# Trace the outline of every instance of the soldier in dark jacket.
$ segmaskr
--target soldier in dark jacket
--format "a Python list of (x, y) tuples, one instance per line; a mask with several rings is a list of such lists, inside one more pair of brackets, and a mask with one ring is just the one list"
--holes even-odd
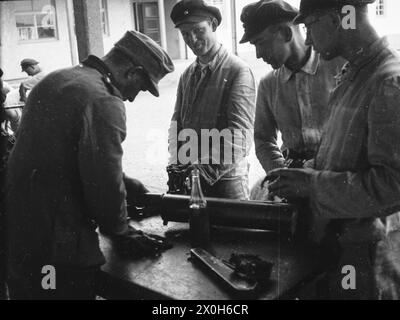
[[(124, 101), (133, 101), (139, 92), (148, 90), (155, 96), (159, 96), (157, 84), (165, 75), (173, 70), (173, 65), (169, 57), (156, 43), (146, 36), (131, 30), (113, 48), (103, 59), (91, 56), (79, 66), (53, 72), (43, 79), (32, 91), (28, 99), (14, 149), (10, 156), (7, 180), (7, 209), (8, 283), (11, 298), (58, 298), (89, 299), (95, 296), (94, 275), (105, 261), (99, 247), (99, 241), (96, 229), (116, 242), (126, 244), (139, 256), (157, 253), (164, 248), (163, 243), (129, 226), (127, 222), (126, 193), (121, 162), (123, 153), (121, 145), (126, 135), (126, 119)], [(56, 270), (56, 290), (44, 290), (42, 286), (43, 272)]]

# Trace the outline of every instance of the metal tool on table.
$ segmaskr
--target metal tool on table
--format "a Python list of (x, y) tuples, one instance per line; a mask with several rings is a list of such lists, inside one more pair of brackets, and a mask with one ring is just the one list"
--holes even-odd
[(226, 286), (231, 290), (238, 293), (247, 293), (254, 292), (257, 288), (259, 282), (249, 280), (239, 277), (235, 274), (235, 270), (229, 266), (220, 259), (211, 254), (205, 250), (201, 248), (195, 248), (191, 250), (191, 258), (194, 263), (198, 264), (206, 269), (211, 275), (215, 276)]

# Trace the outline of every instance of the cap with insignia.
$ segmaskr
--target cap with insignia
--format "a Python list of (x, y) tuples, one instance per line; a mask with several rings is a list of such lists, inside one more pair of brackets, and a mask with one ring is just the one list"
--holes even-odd
[(220, 25), (222, 18), (221, 14), (219, 9), (213, 6), (208, 5), (204, 0), (182, 0), (175, 5), (172, 10), (170, 16), (172, 20), (176, 27), (180, 27), (178, 26), (185, 23), (194, 23), (201, 22), (205, 20), (210, 18), (214, 18), (218, 21), (218, 25)]
[(298, 10), (286, 2), (281, 0), (260, 0), (262, 1), (255, 2), (248, 5), (243, 8), (240, 19), (241, 19), (245, 33), (239, 43), (244, 43), (250, 41), (255, 36), (266, 29), (268, 27), (277, 23), (288, 21), (292, 21), (294, 17), (298, 14)]
[(136, 66), (142, 66), (148, 75), (150, 82), (148, 90), (155, 96), (159, 97), (158, 83), (165, 75), (173, 71), (174, 71), (174, 66), (169, 56), (157, 43), (147, 36), (137, 31), (128, 31), (114, 46), (115, 49), (122, 53), (133, 62)]
[(304, 23), (304, 20), (310, 15), (316, 11), (329, 9), (336, 8), (340, 8), (346, 5), (352, 5), (356, 7), (360, 7), (361, 6), (370, 4), (375, 2), (375, 0), (318, 0), (302, 0), (300, 4), (300, 10), (299, 14), (295, 17), (294, 22), (296, 24)]

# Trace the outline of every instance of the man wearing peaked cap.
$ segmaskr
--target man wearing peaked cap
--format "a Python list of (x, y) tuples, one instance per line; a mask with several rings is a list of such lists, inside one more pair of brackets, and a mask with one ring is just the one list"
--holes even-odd
[[(90, 56), (81, 65), (53, 72), (36, 85), (29, 96), (19, 130), (17, 141), (9, 159), (7, 183), (7, 219), (8, 285), (11, 299), (93, 299), (95, 295), (95, 283), (96, 273), (105, 261), (100, 249), (96, 227), (104, 235), (109, 237), (120, 254), (136, 257), (157, 255), (169, 246), (166, 242), (133, 229), (127, 222), (127, 202), (148, 191), (139, 181), (125, 177), (122, 170), (122, 144), (126, 135), (125, 100), (133, 101), (139, 92), (148, 90), (154, 95), (159, 96), (158, 83), (165, 75), (173, 70), (173, 65), (169, 57), (156, 43), (146, 36), (134, 31), (129, 31), (118, 41), (110, 52), (102, 58)], [(48, 265), (55, 266), (57, 279), (55, 290), (44, 290), (41, 285), (42, 267)]]
[[(221, 15), (217, 7), (208, 6), (203, 0), (179, 1), (172, 9), (171, 18), (175, 25), (180, 31), (185, 42), (197, 57), (196, 61), (185, 70), (180, 79), (178, 89), (177, 98), (169, 132), (170, 169), (177, 165), (189, 166), (188, 170), (195, 167), (199, 168), (203, 180), (202, 189), (207, 196), (240, 199), (247, 199), (249, 195), (248, 186), (248, 165), (247, 158), (251, 145), (255, 106), (255, 80), (249, 67), (241, 60), (227, 51), (217, 40), (216, 31), (221, 22)], [(198, 150), (198, 157), (193, 153), (191, 159), (183, 159), (181, 150), (183, 144), (178, 139), (178, 135), (185, 130), (195, 131), (199, 139), (198, 143), (191, 140), (184, 146), (190, 145), (191, 150)], [(205, 129), (215, 133), (227, 132), (235, 136), (235, 140), (223, 139), (221, 145), (213, 138), (211, 146), (209, 137), (204, 138), (202, 133)], [(205, 152), (204, 146), (208, 146), (209, 152)]]
[(209, 5), (203, 0), (184, 0), (177, 3), (173, 8), (171, 12), (170, 16), (176, 27), (179, 27), (180, 24), (187, 23), (199, 22), (203, 21), (208, 18), (213, 17), (217, 20), (217, 25), (221, 25), (222, 18), (221, 14), (218, 8)]
[(27, 58), (22, 60), (20, 64), (21, 66), (21, 71), (26, 73), (30, 78), (21, 83), (19, 88), (20, 98), (21, 102), (26, 102), (27, 95), (40, 80), (43, 79), (46, 74), (42, 69), (39, 64), (35, 59)]
[(332, 9), (332, 8), (336, 9), (340, 9), (346, 5), (351, 5), (355, 7), (361, 7), (375, 2), (377, 0), (322, 0), (324, 1), (318, 0), (308, 0), (306, 1), (301, 1), (299, 14), (296, 17), (294, 23), (296, 24), (303, 23), (306, 16), (313, 12), (320, 10)]
[[(279, 170), (269, 173), (268, 179), (274, 181), (269, 186), (270, 192), (286, 197), (295, 197), (309, 200), (313, 221), (313, 230), (322, 247), (320, 260), (328, 262), (326, 275), (319, 285), (329, 299), (398, 299), (400, 295), (400, 264), (399, 260), (400, 244), (399, 212), (400, 208), (400, 114), (399, 110), (400, 92), (400, 58), (397, 51), (390, 47), (386, 38), (380, 38), (369, 20), (367, 1), (338, 1), (322, 8), (316, 1), (302, 0), (300, 14), (295, 22), (303, 22), (307, 29), (306, 43), (313, 46), (324, 59), (330, 60), (340, 56), (348, 61), (337, 78), (338, 84), (330, 95), (329, 106), (332, 112), (328, 121), (312, 168)], [(339, 6), (354, 4), (353, 26), (349, 28), (343, 21), (346, 14)], [(350, 291), (343, 283), (344, 266), (351, 266), (353, 281)]]
[(174, 67), (168, 55), (149, 37), (141, 33), (134, 31), (128, 31), (123, 38), (118, 41), (115, 45), (115, 49), (119, 51), (132, 61), (136, 65), (142, 67), (149, 78), (149, 86), (148, 90), (154, 95), (158, 97), (159, 96), (158, 83), (166, 74), (173, 71)]
[(243, 23), (243, 27), (245, 32), (239, 43), (244, 43), (250, 41), (251, 38), (264, 30), (269, 26), (282, 22), (286, 22), (290, 21), (298, 14), (298, 10), (285, 1), (277, 0), (268, 0), (266, 1), (260, 1), (249, 4), (243, 8), (240, 19)]
[[(298, 9), (281, 0), (264, 0), (248, 4), (242, 11), (241, 18), (245, 32), (240, 43), (249, 42), (255, 46), (257, 58), (262, 59), (274, 69), (265, 76), (260, 82), (257, 97), (254, 137), (256, 154), (266, 173), (273, 169), (290, 166), (302, 166), (305, 161), (313, 158), (318, 147), (322, 135), (323, 127), (330, 113), (328, 106), (329, 95), (335, 84), (334, 76), (339, 72), (344, 62), (340, 59), (330, 62), (323, 61), (311, 47), (305, 44), (305, 40), (298, 26), (294, 26), (292, 21), (298, 13)], [(268, 189), (262, 187), (262, 179), (252, 188), (251, 195), (252, 200), (266, 200), (268, 196)], [(278, 146), (278, 131), (282, 133), (283, 147)]]

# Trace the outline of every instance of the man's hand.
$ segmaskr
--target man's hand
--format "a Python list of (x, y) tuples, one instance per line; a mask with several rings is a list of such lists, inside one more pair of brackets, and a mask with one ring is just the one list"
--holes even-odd
[(277, 169), (268, 173), (265, 180), (270, 181), (268, 186), (271, 196), (277, 196), (285, 198), (308, 198), (310, 194), (311, 182), (312, 176), (317, 172), (312, 169)]
[(128, 204), (132, 205), (141, 206), (140, 200), (140, 196), (144, 194), (149, 192), (149, 191), (144, 185), (142, 182), (136, 179), (129, 177), (125, 174), (124, 173), (123, 179), (125, 186), (125, 187), (127, 194), (127, 200)]
[(161, 255), (162, 252), (171, 248), (173, 246), (168, 242), (166, 238), (159, 236), (151, 234), (147, 234), (130, 226), (126, 234), (120, 235), (112, 237), (113, 242), (115, 247), (119, 254), (125, 257), (133, 258), (150, 257), (155, 257)]

